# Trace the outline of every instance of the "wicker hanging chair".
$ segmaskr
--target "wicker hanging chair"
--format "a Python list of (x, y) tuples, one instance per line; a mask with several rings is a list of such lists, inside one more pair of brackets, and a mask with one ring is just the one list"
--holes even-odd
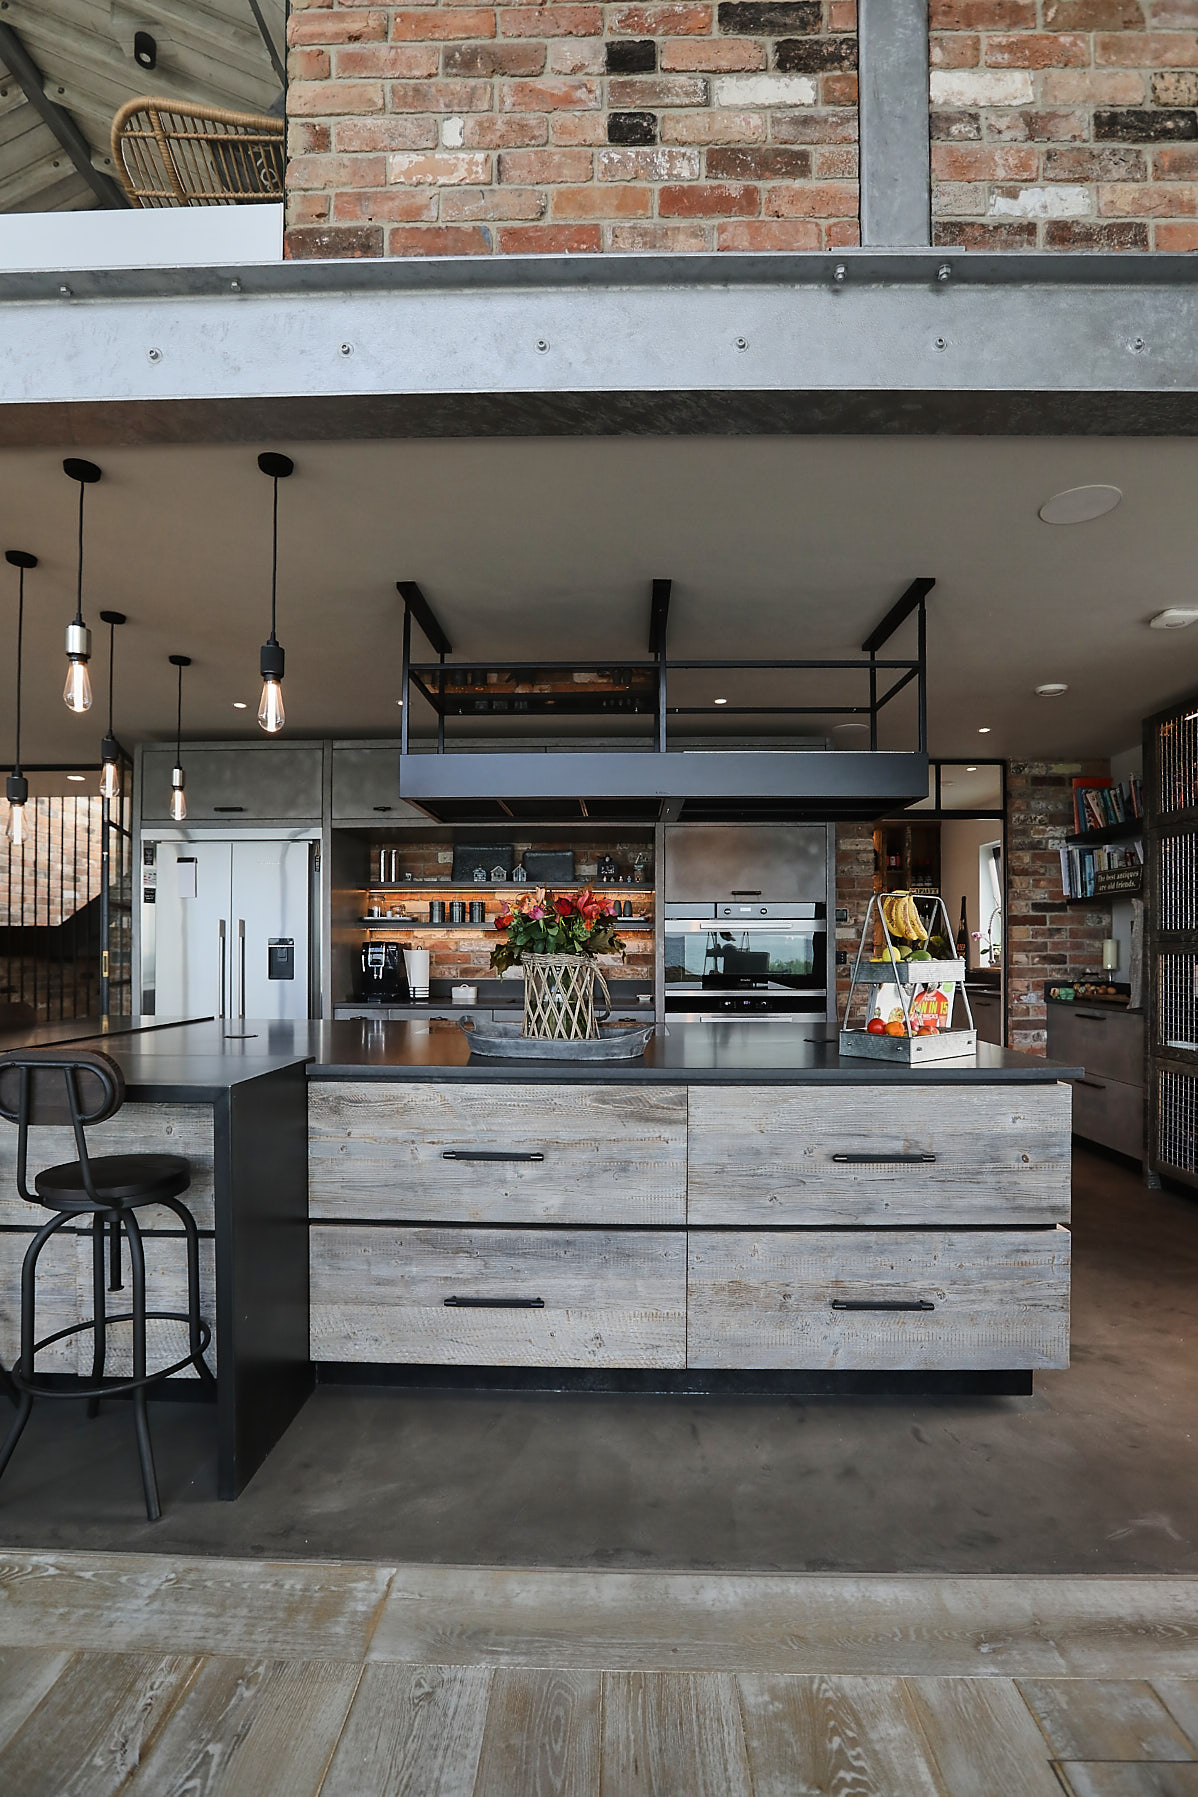
[(284, 188), (284, 121), (269, 115), (245, 113), (144, 96), (127, 102), (114, 117), (111, 148), (123, 187), (133, 205), (145, 208), (258, 203), (282, 200)]

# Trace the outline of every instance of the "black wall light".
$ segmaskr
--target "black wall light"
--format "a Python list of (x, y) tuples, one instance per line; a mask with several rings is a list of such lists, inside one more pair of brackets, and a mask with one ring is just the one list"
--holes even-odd
[(77, 599), (76, 616), (66, 630), (67, 676), (63, 691), (64, 702), (72, 711), (82, 714), (91, 708), (92, 692), (88, 666), (91, 650), (91, 636), (82, 616), (83, 569), (84, 559), (84, 497), (87, 486), (99, 482), (102, 470), (93, 463), (77, 458), (67, 458), (63, 463), (64, 473), (79, 484), (77, 583)]
[(258, 456), (258, 467), (273, 481), (273, 508), (271, 586), (271, 632), (260, 653), (260, 673), (263, 683), (258, 714), (258, 723), (267, 733), (278, 733), (285, 725), (285, 712), (281, 685), (284, 673), (285, 656), (276, 634), (278, 551), (278, 482), (295, 472), (292, 459), (280, 453), (264, 452)]
[(101, 744), (101, 757), (102, 765), (100, 791), (102, 798), (110, 801), (118, 797), (120, 792), (120, 747), (114, 735), (113, 711), (115, 628), (127, 622), (125, 614), (105, 609), (100, 614), (101, 621), (108, 624), (110, 630), (108, 700), (108, 728)]
[(37, 567), (37, 557), (27, 552), (9, 549), (5, 554), (6, 561), (19, 570), (18, 587), (18, 617), (16, 649), (15, 757), (11, 774), (7, 777), (6, 792), (9, 808), (6, 837), (14, 847), (22, 846), (29, 832), (24, 812), (28, 797), (28, 782), (23, 774), (21, 762), (21, 699), (24, 587), (25, 571)]
[(133, 42), (133, 57), (140, 67), (146, 70), (152, 70), (157, 66), (158, 48), (156, 40), (151, 33), (143, 29), (135, 32)]
[(185, 792), (185, 776), (181, 761), (181, 721), (183, 669), (191, 664), (191, 657), (173, 654), (168, 659), (178, 670), (176, 758), (171, 777), (170, 818), (176, 822), (182, 822), (187, 817), (187, 806)]

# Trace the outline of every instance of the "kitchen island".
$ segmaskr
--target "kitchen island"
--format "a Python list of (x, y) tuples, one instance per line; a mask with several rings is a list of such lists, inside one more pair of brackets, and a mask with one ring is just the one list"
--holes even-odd
[[(1068, 1362), (1070, 1070), (982, 1043), (968, 1059), (912, 1068), (840, 1056), (833, 1028), (820, 1024), (670, 1024), (659, 1028), (641, 1061), (597, 1068), (580, 1063), (479, 1061), (458, 1026), (435, 1022), (198, 1022), (100, 1036), (94, 1026), (74, 1025), (75, 1039), (111, 1053), (124, 1069), (130, 1103), (95, 1135), (97, 1149), (170, 1147), (193, 1161), (192, 1203), (208, 1241), (206, 1271), (217, 1358), (221, 1494), (233, 1497), (302, 1403), (314, 1377), (382, 1376), (381, 1368), (558, 1369), (560, 1374), (681, 1376), (716, 1386), (730, 1373), (811, 1373), (848, 1387), (885, 1375), (971, 1382), (980, 1390), (1028, 1390), (1032, 1372)], [(20, 1255), (37, 1219), (12, 1188), (16, 1130), (0, 1130), (0, 1356), (13, 1354)], [(88, 1313), (90, 1256), (81, 1240), (52, 1295), (54, 1316)], [(54, 1131), (36, 1132), (33, 1164), (71, 1157)], [(66, 1027), (7, 1038), (0, 1046), (65, 1037)], [(177, 1243), (155, 1245), (164, 1268), (182, 1264)]]

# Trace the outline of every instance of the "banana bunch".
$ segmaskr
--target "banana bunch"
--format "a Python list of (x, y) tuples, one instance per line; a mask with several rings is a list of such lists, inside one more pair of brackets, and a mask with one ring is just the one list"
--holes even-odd
[(929, 934), (920, 917), (912, 893), (905, 891), (898, 891), (879, 896), (879, 905), (887, 928), (892, 938), (921, 945), (927, 942)]

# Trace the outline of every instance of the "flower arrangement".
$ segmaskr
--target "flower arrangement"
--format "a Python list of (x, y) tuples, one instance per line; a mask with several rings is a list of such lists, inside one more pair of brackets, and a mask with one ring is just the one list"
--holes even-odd
[(595, 956), (626, 953), (626, 945), (615, 932), (616, 913), (608, 899), (596, 895), (589, 887), (576, 895), (556, 894), (542, 887), (513, 899), (495, 921), (495, 928), (507, 937), (491, 951), (490, 964), (500, 973), (523, 960), (524, 954), (574, 955)]

